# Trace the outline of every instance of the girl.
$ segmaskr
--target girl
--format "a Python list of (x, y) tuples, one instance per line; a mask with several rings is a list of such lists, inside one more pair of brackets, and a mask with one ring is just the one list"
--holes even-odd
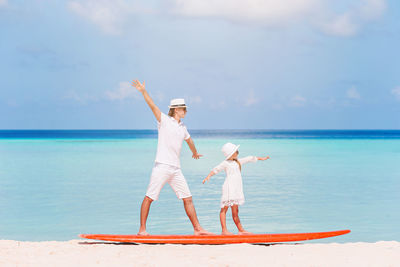
[(237, 157), (239, 153), (238, 149), (240, 145), (235, 145), (231, 143), (227, 143), (222, 147), (222, 151), (225, 157), (225, 160), (213, 169), (203, 181), (203, 185), (207, 181), (214, 175), (223, 170), (226, 172), (226, 178), (222, 188), (220, 219), (222, 230), (222, 235), (228, 235), (233, 234), (227, 230), (226, 223), (226, 213), (230, 205), (231, 208), (233, 221), (234, 221), (238, 229), (238, 234), (252, 234), (246, 231), (242, 226), (238, 214), (238, 206), (243, 204), (245, 201), (242, 186), (241, 168), (243, 164), (250, 162), (255, 162), (258, 160), (266, 160), (270, 157), (260, 157), (250, 156), (238, 159)]

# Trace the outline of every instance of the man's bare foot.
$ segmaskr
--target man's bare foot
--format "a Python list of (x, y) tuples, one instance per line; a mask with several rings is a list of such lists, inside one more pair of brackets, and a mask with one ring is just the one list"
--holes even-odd
[(214, 235), (216, 234), (207, 231), (203, 229), (199, 229), (201, 230), (194, 230), (194, 235)]
[(253, 234), (253, 233), (243, 230), (244, 231), (240, 231), (239, 230), (238, 235), (244, 235)]
[(147, 236), (150, 234), (144, 230), (145, 231), (140, 231), (136, 234), (142, 236)]
[(228, 231), (222, 231), (221, 235), (234, 235), (234, 234)]

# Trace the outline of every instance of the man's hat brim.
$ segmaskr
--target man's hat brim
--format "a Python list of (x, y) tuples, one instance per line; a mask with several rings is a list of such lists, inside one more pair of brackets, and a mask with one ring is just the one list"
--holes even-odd
[(171, 105), (169, 106), (170, 110), (172, 108), (187, 108), (187, 106), (185, 105)]

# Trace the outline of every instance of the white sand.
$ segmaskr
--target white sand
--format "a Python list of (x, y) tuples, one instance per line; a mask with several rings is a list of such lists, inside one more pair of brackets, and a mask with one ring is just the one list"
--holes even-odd
[(74, 240), (67, 242), (25, 242), (0, 240), (0, 266), (58, 266), (182, 266), (303, 266), (380, 266), (400, 266), (400, 242), (354, 243), (339, 244), (335, 243), (327, 244), (285, 244), (268, 246), (244, 244), (226, 245), (127, 245), (106, 244), (101, 242), (94, 242), (82, 240)]

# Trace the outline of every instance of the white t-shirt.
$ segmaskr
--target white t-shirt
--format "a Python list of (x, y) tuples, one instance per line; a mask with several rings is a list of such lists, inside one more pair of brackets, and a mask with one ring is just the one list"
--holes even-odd
[(158, 123), (158, 142), (157, 153), (155, 161), (158, 163), (168, 164), (180, 168), (180, 153), (182, 146), (183, 140), (186, 140), (190, 138), (190, 134), (188, 132), (186, 127), (182, 121), (178, 123), (175, 119), (161, 112), (161, 119)]

